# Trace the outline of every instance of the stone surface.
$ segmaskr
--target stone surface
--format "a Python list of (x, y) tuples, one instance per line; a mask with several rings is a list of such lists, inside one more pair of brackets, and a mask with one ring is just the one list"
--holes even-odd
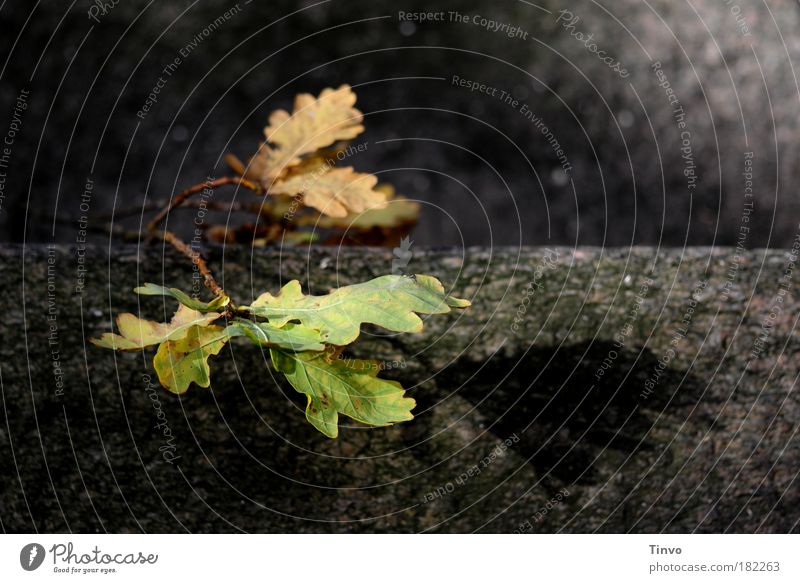
[[(414, 272), (434, 274), (461, 296), (473, 298), (474, 307), (462, 314), (430, 318), (422, 335), (389, 336), (369, 328), (352, 353), (384, 359), (387, 376), (401, 380), (418, 402), (415, 421), (388, 428), (345, 427), (338, 440), (328, 440), (304, 422), (304, 399), (274, 376), (259, 348), (237, 343), (213, 360), (211, 390), (193, 388), (180, 399), (149, 385), (150, 357), (94, 349), (85, 339), (109, 330), (112, 315), (129, 310), (160, 318), (174, 308), (157, 298), (138, 298), (129, 290), (144, 280), (191, 288), (192, 268), (169, 250), (153, 247), (89, 248), (84, 290), (76, 294), (78, 255), (74, 247), (0, 249), (0, 277), (4, 285), (0, 378), (2, 382), (0, 518), (4, 531), (77, 532), (470, 532), (687, 532), (788, 532), (796, 529), (800, 516), (798, 427), (796, 301), (793, 259), (783, 251), (679, 250), (558, 249), (557, 263), (546, 263), (543, 248), (419, 251), (410, 262)], [(210, 249), (208, 256), (226, 288), (242, 302), (295, 277), (317, 292), (391, 271), (390, 251)], [(163, 428), (157, 428), (159, 408), (172, 434), (176, 461), (165, 462)]]

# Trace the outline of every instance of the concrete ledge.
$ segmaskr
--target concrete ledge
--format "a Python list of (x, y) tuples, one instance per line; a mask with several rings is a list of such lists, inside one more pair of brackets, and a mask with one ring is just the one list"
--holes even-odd
[[(144, 280), (189, 288), (193, 272), (183, 259), (162, 248), (87, 249), (82, 291), (77, 294), (79, 250), (65, 247), (1, 248), (0, 253), (5, 308), (0, 349), (2, 389), (0, 514), (4, 531), (77, 532), (419, 532), (557, 532), (787, 532), (798, 529), (800, 510), (798, 429), (799, 425), (796, 267), (785, 251), (678, 250), (558, 249), (558, 258), (541, 248), (417, 252), (408, 269), (433, 274), (475, 303), (465, 314), (431, 318), (421, 335), (390, 336), (368, 329), (353, 354), (384, 359), (389, 377), (401, 380), (418, 402), (416, 420), (390, 428), (345, 427), (337, 441), (327, 440), (304, 422), (304, 398), (274, 377), (257, 347), (238, 343), (215, 358), (211, 390), (193, 389), (180, 399), (149, 387), (150, 361), (139, 354), (115, 354), (90, 347), (84, 340), (109, 329), (111, 316), (128, 310), (159, 318), (174, 307), (155, 298), (138, 299), (130, 290)], [(317, 249), (302, 251), (210, 249), (207, 254), (227, 289), (243, 301), (295, 277), (318, 292), (392, 271), (390, 251)]]

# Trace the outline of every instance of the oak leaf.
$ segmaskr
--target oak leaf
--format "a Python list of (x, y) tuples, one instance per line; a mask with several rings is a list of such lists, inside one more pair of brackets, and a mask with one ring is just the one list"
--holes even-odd
[(207, 359), (212, 355), (218, 354), (230, 337), (227, 331), (220, 326), (192, 326), (182, 338), (164, 341), (159, 347), (153, 360), (153, 364), (161, 384), (171, 392), (177, 394), (182, 394), (188, 390), (189, 385), (193, 382), (202, 387), (208, 387), (210, 383), (210, 371)]
[(351, 343), (359, 336), (361, 323), (375, 324), (396, 332), (420, 332), (423, 328), (423, 322), (417, 314), (438, 314), (450, 312), (452, 308), (464, 308), (470, 305), (469, 301), (448, 296), (440, 282), (431, 276), (385, 275), (366, 282), (340, 288), (322, 296), (303, 295), (299, 281), (294, 280), (286, 284), (276, 297), (269, 293), (262, 294), (249, 306), (242, 307), (257, 316), (267, 318), (271, 324), (280, 327), (292, 321), (298, 321), (310, 328), (319, 330), (327, 336), (327, 343), (341, 346)]
[(304, 204), (332, 217), (347, 217), (349, 213), (359, 213), (372, 209), (384, 208), (387, 194), (373, 189), (377, 183), (377, 179), (374, 175), (354, 172), (352, 167), (336, 168), (320, 173), (298, 174), (274, 184), (271, 190), (271, 194), (295, 195), (302, 194)]
[(337, 89), (325, 88), (316, 99), (312, 94), (303, 93), (296, 96), (292, 113), (282, 110), (276, 110), (269, 116), (269, 124), (264, 131), (266, 139), (255, 156), (251, 160), (247, 175), (257, 178), (266, 190), (270, 190), (275, 180), (293, 166), (301, 162), (302, 156), (331, 145), (338, 141), (352, 139), (364, 131), (362, 112), (353, 107), (357, 97), (348, 85), (342, 85)]
[(170, 340), (175, 340), (185, 337), (192, 327), (205, 327), (222, 315), (214, 312), (204, 314), (190, 308), (181, 303), (170, 322), (164, 323), (141, 319), (130, 313), (120, 314), (117, 318), (117, 324), (120, 334), (105, 333), (98, 339), (90, 339), (92, 343), (98, 347), (124, 351), (140, 350)]
[(226, 329), (230, 337), (243, 336), (260, 345), (271, 347), (278, 347), (295, 351), (321, 351), (325, 349), (326, 338), (320, 331), (300, 325), (288, 324), (282, 327), (278, 327), (266, 322), (255, 322), (237, 317)]
[(150, 283), (145, 283), (144, 285), (134, 289), (134, 292), (140, 295), (153, 296), (169, 296), (175, 298), (182, 304), (193, 310), (204, 313), (215, 312), (226, 306), (230, 303), (230, 297), (224, 294), (218, 296), (209, 302), (204, 302), (193, 297), (179, 289), (175, 288), (168, 288)]
[(363, 423), (375, 426), (383, 426), (412, 419), (411, 411), (417, 403), (412, 399), (405, 397), (403, 388), (398, 382), (377, 378), (379, 367), (378, 362), (350, 359), (337, 359), (331, 362), (322, 354), (305, 352), (293, 353), (271, 349), (271, 357), (276, 370), (284, 374), (291, 385), (299, 392), (307, 395), (306, 419), (316, 428), (328, 437), (334, 438), (338, 436), (338, 416), (342, 414)]

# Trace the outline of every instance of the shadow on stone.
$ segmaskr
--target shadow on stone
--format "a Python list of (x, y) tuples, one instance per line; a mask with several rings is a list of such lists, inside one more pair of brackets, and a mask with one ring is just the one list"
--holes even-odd
[[(618, 349), (610, 342), (593, 342), (554, 348), (532, 350), (527, 353), (491, 359), (483, 363), (459, 363), (448, 370), (438, 383), (449, 391), (459, 386), (458, 394), (472, 403), (493, 433), (502, 440), (515, 435), (520, 438), (513, 450), (533, 464), (544, 485), (554, 489), (565, 484), (591, 484), (607, 477), (598, 474), (598, 467), (612, 469), (607, 462), (602, 464), (597, 461), (608, 454), (621, 453), (623, 458), (637, 451), (654, 449), (656, 442), (648, 435), (659, 412), (672, 406), (699, 399), (700, 384), (684, 371), (668, 368), (662, 371), (658, 366), (660, 356), (647, 349)], [(417, 396), (423, 407), (435, 405), (434, 396), (421, 393)], [(649, 395), (645, 389), (648, 379), (657, 381)]]

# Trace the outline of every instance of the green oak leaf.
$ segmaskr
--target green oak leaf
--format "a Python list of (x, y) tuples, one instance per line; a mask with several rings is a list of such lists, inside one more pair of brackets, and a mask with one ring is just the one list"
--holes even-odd
[(420, 332), (424, 324), (417, 314), (437, 314), (449, 312), (451, 308), (464, 308), (470, 305), (469, 301), (447, 296), (441, 283), (435, 278), (428, 276), (386, 275), (367, 282), (339, 288), (324, 296), (303, 296), (299, 281), (294, 280), (286, 284), (277, 296), (267, 293), (260, 296), (251, 305), (242, 308), (258, 316), (267, 318), (271, 324), (280, 327), (292, 321), (298, 321), (327, 335), (327, 342), (336, 345), (348, 345), (359, 336), (361, 323), (372, 323), (396, 332)]
[(249, 320), (236, 318), (225, 328), (231, 337), (240, 336), (245, 336), (253, 342), (263, 346), (278, 347), (296, 351), (324, 351), (326, 338), (318, 331), (301, 325), (287, 324), (283, 327), (279, 328), (267, 322), (254, 322)]
[(175, 298), (182, 304), (198, 312), (213, 312), (218, 311), (226, 306), (230, 303), (230, 297), (224, 294), (219, 296), (208, 302), (203, 302), (190, 296), (184, 292), (176, 288), (168, 288), (154, 284), (146, 283), (143, 286), (135, 288), (134, 292), (141, 295), (154, 296), (169, 296)]
[(185, 337), (191, 327), (204, 327), (220, 317), (220, 313), (211, 313), (203, 314), (180, 304), (170, 323), (162, 323), (141, 319), (130, 313), (120, 314), (117, 318), (117, 324), (120, 334), (108, 333), (103, 334), (99, 339), (89, 339), (93, 344), (99, 347), (122, 351), (129, 351), (140, 350), (170, 340), (176, 340)]
[(338, 437), (338, 415), (342, 414), (368, 425), (383, 426), (412, 419), (411, 410), (417, 405), (413, 399), (404, 397), (404, 390), (398, 382), (377, 378), (379, 367), (377, 362), (352, 359), (336, 359), (331, 362), (324, 355), (306, 352), (294, 353), (272, 349), (271, 356), (276, 370), (285, 375), (290, 384), (299, 392), (307, 395), (306, 419), (316, 428), (328, 437), (334, 438)]
[(210, 369), (207, 361), (210, 356), (218, 354), (230, 337), (226, 330), (219, 326), (195, 326), (190, 328), (185, 336), (176, 340), (168, 340), (160, 345), (153, 360), (153, 364), (161, 384), (170, 391), (176, 394), (182, 394), (188, 390), (189, 385), (193, 382), (202, 387), (208, 387), (210, 383)]

